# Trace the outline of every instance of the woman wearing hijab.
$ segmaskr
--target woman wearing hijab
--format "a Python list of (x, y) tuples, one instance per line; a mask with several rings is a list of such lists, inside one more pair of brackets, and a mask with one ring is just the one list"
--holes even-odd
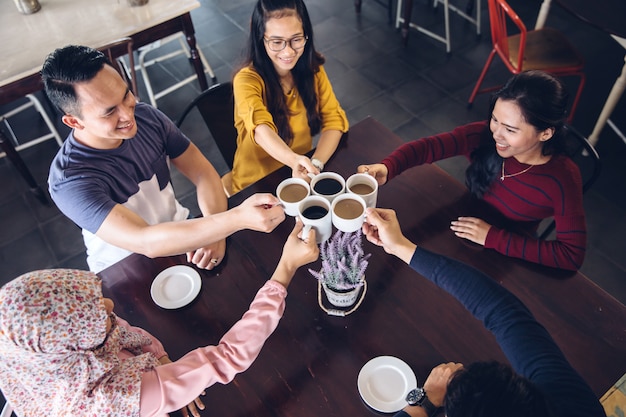
[(16, 413), (21, 416), (161, 416), (181, 408), (184, 415), (198, 415), (196, 407), (203, 409), (204, 405), (197, 397), (208, 387), (216, 383), (226, 384), (252, 364), (266, 340), (277, 326), (285, 307), (286, 288), (298, 268), (317, 259), (318, 253), (313, 230), (305, 241), (296, 237), (303, 227), (299, 221), (285, 243), (282, 256), (273, 275), (258, 292), (246, 313), (223, 337), (217, 346), (197, 348), (175, 362), (170, 361), (161, 343), (144, 330), (131, 326), (113, 313), (113, 302), (103, 297), (99, 278), (92, 272), (73, 270), (43, 270), (24, 274), (0, 288), (0, 389)]

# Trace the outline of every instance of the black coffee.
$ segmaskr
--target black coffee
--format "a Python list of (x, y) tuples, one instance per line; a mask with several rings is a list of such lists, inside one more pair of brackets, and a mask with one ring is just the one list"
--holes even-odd
[(311, 206), (307, 208), (302, 212), (303, 216), (309, 219), (314, 220), (319, 219), (325, 216), (328, 212), (328, 211), (325, 207), (317, 206)]
[(342, 184), (338, 181), (332, 178), (325, 178), (318, 181), (314, 186), (314, 190), (318, 193), (324, 195), (333, 195), (341, 192), (342, 188)]

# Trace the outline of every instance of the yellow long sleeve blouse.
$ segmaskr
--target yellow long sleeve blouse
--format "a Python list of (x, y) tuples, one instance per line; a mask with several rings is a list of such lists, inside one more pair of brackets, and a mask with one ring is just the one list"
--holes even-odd
[[(281, 163), (269, 155), (254, 139), (254, 129), (261, 124), (265, 124), (277, 131), (272, 115), (268, 111), (265, 100), (265, 83), (259, 74), (251, 67), (245, 67), (236, 74), (233, 81), (235, 110), (234, 116), (235, 126), (238, 132), (237, 144), (232, 173), (233, 192), (236, 192), (281, 167)], [(315, 86), (318, 97), (322, 122), (321, 131), (332, 130), (347, 131), (349, 126), (346, 115), (335, 96), (324, 68), (322, 66), (315, 76)], [(312, 149), (312, 137), (308, 124), (305, 106), (295, 87), (291, 94), (286, 95), (287, 105), (291, 115), (288, 121), (295, 137), (289, 147), (298, 154), (304, 154)]]

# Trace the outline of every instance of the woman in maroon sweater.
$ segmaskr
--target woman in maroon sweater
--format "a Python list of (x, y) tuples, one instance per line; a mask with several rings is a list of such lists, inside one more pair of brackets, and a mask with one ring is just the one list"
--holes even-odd
[[(520, 226), (515, 231), (501, 229), (475, 217), (461, 217), (451, 222), (451, 228), (456, 235), (506, 255), (549, 266), (569, 270), (578, 270), (583, 263), (586, 246), (586, 229), (583, 205), (581, 175), (575, 163), (561, 152), (565, 138), (562, 131), (566, 115), (567, 94), (562, 84), (555, 77), (540, 71), (528, 71), (512, 77), (503, 88), (493, 95), (490, 108), (490, 120), (457, 127), (453, 131), (417, 140), (404, 144), (378, 164), (358, 166), (358, 172), (367, 172), (375, 176), (381, 186), (408, 168), (463, 154), (472, 162), (466, 172), (466, 183), (471, 193), (493, 206), (507, 219)], [(556, 240), (540, 240), (535, 235), (540, 221), (553, 215), (556, 225)]]

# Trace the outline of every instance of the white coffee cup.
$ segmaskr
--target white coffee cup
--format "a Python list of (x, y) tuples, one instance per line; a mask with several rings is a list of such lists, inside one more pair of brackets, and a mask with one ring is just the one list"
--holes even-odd
[(343, 232), (354, 232), (360, 229), (364, 221), (366, 205), (365, 200), (357, 194), (350, 193), (346, 193), (335, 198), (332, 203), (331, 208), (333, 225), (339, 230)]
[(355, 173), (346, 180), (346, 192), (356, 194), (363, 198), (368, 208), (375, 208), (377, 201), (378, 183), (374, 176), (364, 173)]
[(331, 206), (327, 199), (322, 196), (314, 196), (309, 196), (300, 202), (298, 209), (298, 215), (304, 225), (302, 236), (307, 235), (310, 229), (314, 228), (316, 232), (316, 241), (318, 245), (330, 238), (332, 233)]
[(311, 194), (321, 196), (327, 199), (331, 203), (338, 196), (345, 192), (345, 179), (340, 175), (333, 172), (323, 172), (313, 177), (310, 184)]
[(301, 201), (310, 195), (310, 190), (308, 182), (299, 178), (287, 178), (279, 184), (276, 191), (276, 195), (283, 205), (285, 213), (290, 216), (298, 216), (298, 207)]

